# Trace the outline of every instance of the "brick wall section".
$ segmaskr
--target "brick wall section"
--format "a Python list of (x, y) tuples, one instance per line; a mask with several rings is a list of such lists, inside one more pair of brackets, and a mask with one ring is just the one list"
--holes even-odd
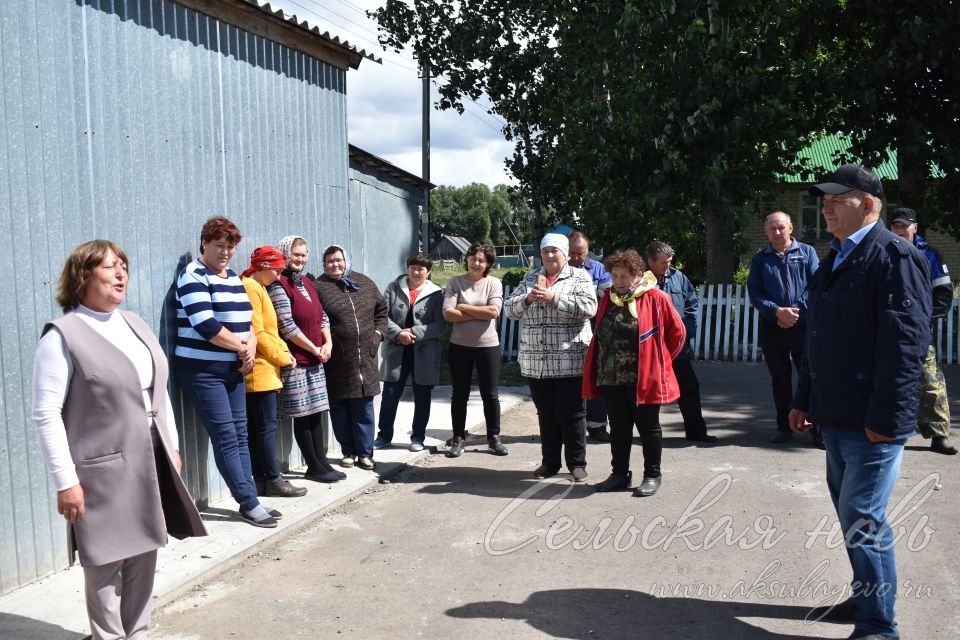
[[(772, 211), (781, 210), (790, 215), (794, 226), (794, 235), (802, 241), (814, 246), (821, 258), (829, 251), (829, 240), (821, 239), (812, 242), (800, 236), (800, 225), (803, 196), (807, 195), (807, 186), (797, 186), (786, 189), (758, 204), (757, 209), (763, 213), (749, 223), (743, 234), (747, 244), (747, 250), (741, 257), (741, 265), (748, 265), (753, 255), (767, 243), (763, 228), (763, 218)], [(941, 252), (955, 283), (960, 279), (960, 243), (948, 234), (940, 232), (932, 227), (920, 232), (927, 241)], [(885, 222), (888, 210), (885, 206), (883, 213)], [(824, 225), (821, 217), (820, 224)]]

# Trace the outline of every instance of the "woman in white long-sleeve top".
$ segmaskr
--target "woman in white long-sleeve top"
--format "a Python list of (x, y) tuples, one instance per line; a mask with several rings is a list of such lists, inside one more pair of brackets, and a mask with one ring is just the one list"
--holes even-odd
[(37, 350), (33, 374), (33, 418), (40, 439), (41, 449), (56, 486), (58, 511), (68, 522), (68, 541), (71, 563), (77, 554), (83, 567), (88, 614), (93, 638), (144, 638), (150, 625), (151, 599), (158, 548), (165, 545), (168, 534), (179, 537), (207, 535), (200, 516), (179, 475), (181, 462), (172, 407), (167, 392), (167, 361), (149, 326), (137, 315), (117, 309), (125, 298), (128, 279), (126, 254), (115, 243), (95, 239), (78, 246), (67, 259), (60, 277), (57, 300), (65, 315), (45, 325)]

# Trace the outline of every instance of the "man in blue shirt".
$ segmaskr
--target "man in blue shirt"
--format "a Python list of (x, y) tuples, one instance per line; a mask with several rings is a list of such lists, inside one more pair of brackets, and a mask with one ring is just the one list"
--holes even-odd
[[(602, 263), (589, 257), (589, 239), (585, 234), (579, 231), (575, 231), (568, 235), (569, 245), (569, 254), (568, 263), (572, 266), (583, 269), (589, 273), (597, 290), (597, 300), (601, 298), (605, 290), (611, 286), (611, 278)], [(602, 397), (598, 396), (587, 400), (587, 435), (597, 441), (609, 441), (609, 435), (606, 429), (607, 423), (606, 408)]]
[(671, 266), (674, 255), (674, 251), (670, 245), (661, 241), (653, 241), (646, 247), (645, 256), (647, 269), (657, 278), (657, 287), (670, 296), (673, 305), (682, 319), (687, 333), (687, 342), (672, 363), (680, 391), (678, 406), (683, 417), (686, 440), (709, 444), (717, 441), (717, 436), (708, 434), (707, 429), (702, 413), (699, 382), (691, 363), (693, 352), (691, 341), (697, 336), (698, 324), (698, 296), (689, 279), (680, 271)]
[[(938, 365), (935, 346), (932, 342), (928, 349), (921, 378), (921, 399), (918, 428), (923, 437), (931, 440), (931, 450), (946, 455), (956, 455), (958, 450), (949, 442), (950, 430), (950, 412), (944, 376)], [(953, 302), (953, 287), (947, 266), (940, 252), (927, 243), (917, 231), (917, 215), (914, 209), (897, 207), (889, 217), (890, 231), (912, 243), (928, 259), (933, 289), (933, 320), (945, 316)]]
[[(807, 295), (807, 283), (819, 265), (819, 260), (813, 247), (792, 238), (793, 227), (789, 216), (780, 210), (767, 216), (763, 227), (769, 243), (752, 257), (747, 284), (751, 304), (759, 313), (758, 340), (771, 377), (776, 416), (777, 431), (769, 440), (774, 443), (784, 443), (792, 438), (788, 417), (793, 391), (791, 359), (798, 372), (804, 347)], [(822, 447), (818, 434), (813, 432), (815, 445)]]
[(813, 611), (813, 617), (852, 622), (855, 628), (849, 638), (874, 640), (900, 638), (894, 610), (898, 584), (894, 548), (894, 533), (887, 518), (887, 505), (897, 479), (906, 440), (916, 432), (921, 368), (930, 341), (931, 305), (929, 266), (923, 255), (910, 243), (888, 231), (880, 220), (883, 192), (879, 177), (870, 169), (856, 164), (843, 165), (823, 183), (810, 187), (810, 194), (822, 197), (822, 213), (828, 229), (834, 236), (831, 249), (809, 283), (805, 351), (789, 421), (795, 433), (819, 427), (826, 449), (826, 481), (837, 515), (853, 574), (851, 598), (827, 611)]

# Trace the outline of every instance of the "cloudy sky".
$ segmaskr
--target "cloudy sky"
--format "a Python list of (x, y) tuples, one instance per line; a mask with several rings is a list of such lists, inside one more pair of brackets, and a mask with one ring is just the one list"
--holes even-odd
[[(381, 6), (384, 0), (270, 0), (272, 5), (294, 14), (366, 51), (383, 58), (383, 65), (364, 60), (358, 69), (347, 72), (349, 142), (416, 175), (421, 175), (421, 106), (422, 84), (410, 52), (398, 54), (383, 51), (377, 43), (375, 22), (367, 18), (364, 12)], [(453, 111), (431, 110), (431, 180), (434, 184), (458, 186), (475, 182), (493, 185), (512, 182), (504, 169), (504, 158), (512, 154), (512, 146), (503, 139), (498, 118), (488, 114), (480, 104), (468, 103), (466, 112), (462, 116)], [(438, 97), (434, 86), (433, 101)]]

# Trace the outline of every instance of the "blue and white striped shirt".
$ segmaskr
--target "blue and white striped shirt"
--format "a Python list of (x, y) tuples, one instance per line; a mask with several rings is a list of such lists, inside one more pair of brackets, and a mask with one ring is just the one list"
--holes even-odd
[(214, 345), (210, 340), (224, 327), (241, 339), (246, 339), (250, 333), (252, 314), (252, 306), (240, 279), (234, 271), (228, 268), (226, 277), (221, 277), (197, 259), (188, 264), (178, 279), (176, 292), (178, 329), (175, 356), (199, 360), (232, 362), (237, 360), (236, 352)]

